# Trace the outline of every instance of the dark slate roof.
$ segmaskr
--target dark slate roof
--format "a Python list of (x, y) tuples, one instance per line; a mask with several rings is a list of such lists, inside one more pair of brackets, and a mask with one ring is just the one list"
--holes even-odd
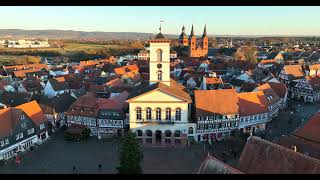
[(14, 107), (28, 102), (30, 97), (28, 94), (16, 92), (5, 92), (1, 94), (0, 95), (0, 102), (10, 107)]
[(160, 31), (160, 33), (156, 35), (155, 39), (165, 39), (165, 37)]
[(73, 90), (74, 95), (78, 98), (87, 93), (86, 89), (84, 88), (86, 87), (82, 87), (78, 89), (74, 91)]
[(235, 79), (237, 78), (232, 78), (229, 83), (230, 84), (234, 86), (241, 87), (244, 82), (243, 80)]
[(51, 99), (51, 103), (56, 112), (60, 113), (61, 112), (66, 112), (73, 102), (75, 102), (77, 99), (73, 97), (69, 94), (67, 93), (63, 93), (65, 94), (62, 94)]
[[(59, 95), (54, 98), (50, 99), (42, 95), (38, 95), (36, 94), (31, 97), (31, 100), (36, 100), (41, 106), (44, 110), (46, 113), (46, 109), (43, 108), (53, 108), (57, 113), (66, 112), (71, 104), (77, 100), (77, 99), (73, 97), (69, 94), (68, 93), (64, 93), (60, 95)], [(50, 112), (52, 111), (50, 110), (49, 110)]]
[(59, 91), (68, 89), (69, 87), (68, 83), (66, 81), (62, 82), (55, 81), (57, 80), (55, 79), (49, 79), (49, 81), (55, 91)]

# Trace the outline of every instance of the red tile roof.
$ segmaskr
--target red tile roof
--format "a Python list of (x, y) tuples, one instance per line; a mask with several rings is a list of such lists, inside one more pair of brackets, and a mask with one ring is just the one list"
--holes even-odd
[(208, 155), (204, 161), (201, 164), (197, 174), (243, 174), (242, 172), (232, 167), (209, 155)]
[(288, 66), (284, 66), (284, 69), (287, 75), (291, 77), (296, 78), (304, 77), (305, 75), (301, 65), (286, 65)]
[(257, 88), (259, 91), (263, 91), (265, 96), (267, 100), (269, 105), (271, 105), (279, 101), (280, 99), (276, 92), (273, 90), (269, 84), (270, 83), (266, 83), (264, 84), (257, 87)]
[(233, 114), (238, 114), (239, 112), (239, 101), (236, 90), (234, 89), (224, 89), (220, 90), (194, 90), (195, 96), (196, 116), (202, 116), (216, 114), (226, 115)]
[(268, 104), (267, 100), (262, 91), (258, 91), (258, 92), (238, 93), (239, 101), (240, 116), (247, 116), (256, 114), (260, 114), (268, 112)]
[(139, 70), (138, 66), (135, 64), (134, 65), (124, 66), (117, 68), (114, 69), (115, 73), (120, 75), (124, 75), (126, 73), (131, 71), (135, 71), (138, 72)]
[(309, 83), (313, 89), (314, 90), (320, 90), (320, 76), (318, 75), (313, 75), (311, 76), (305, 76), (305, 78)]
[(18, 106), (16, 108), (21, 110), (26, 113), (26, 115), (37, 125), (35, 126), (40, 126), (40, 124), (47, 122), (47, 120), (39, 104), (35, 100)]
[(310, 118), (306, 124), (304, 124), (304, 126), (296, 131), (294, 134), (296, 136), (312, 141), (319, 143), (320, 143), (320, 112), (318, 112)]
[(240, 157), (238, 167), (239, 170), (245, 173), (252, 174), (320, 174), (320, 160), (310, 157), (274, 143), (267, 141), (257, 137), (252, 136), (249, 137)]
[(269, 86), (276, 92), (279, 97), (284, 98), (286, 94), (287, 90), (287, 88), (285, 84), (281, 83), (268, 82)]
[(16, 126), (19, 123), (20, 119), (20, 115), (24, 112), (19, 109), (15, 108), (8, 108), (4, 109), (0, 109), (0, 139), (7, 137), (13, 134)]
[(223, 83), (221, 79), (220, 78), (212, 77), (205, 77), (206, 79), (206, 84), (215, 84), (213, 85), (218, 84), (222, 84)]
[(263, 64), (275, 64), (278, 62), (275, 60), (262, 60), (258, 63)]

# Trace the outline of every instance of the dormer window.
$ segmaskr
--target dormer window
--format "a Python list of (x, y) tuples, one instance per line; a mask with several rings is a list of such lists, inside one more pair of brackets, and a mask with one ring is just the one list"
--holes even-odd
[(21, 115), (20, 118), (20, 120), (24, 120), (25, 119), (25, 115)]

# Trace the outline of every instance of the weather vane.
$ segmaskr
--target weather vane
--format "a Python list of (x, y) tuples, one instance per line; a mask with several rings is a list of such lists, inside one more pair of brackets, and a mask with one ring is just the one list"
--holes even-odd
[(162, 20), (160, 20), (160, 27), (159, 28), (161, 34), (161, 23), (165, 22)]

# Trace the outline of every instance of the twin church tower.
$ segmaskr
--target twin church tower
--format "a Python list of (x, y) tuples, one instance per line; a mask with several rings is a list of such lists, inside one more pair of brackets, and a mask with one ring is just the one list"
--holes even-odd
[(186, 48), (188, 52), (187, 53), (189, 57), (207, 57), (208, 53), (208, 37), (206, 31), (206, 25), (205, 25), (202, 37), (199, 39), (197, 39), (196, 34), (195, 36), (193, 26), (192, 24), (191, 32), (189, 36), (189, 38), (186, 34), (184, 25), (182, 28), (182, 32), (179, 38), (179, 43), (180, 47)]

